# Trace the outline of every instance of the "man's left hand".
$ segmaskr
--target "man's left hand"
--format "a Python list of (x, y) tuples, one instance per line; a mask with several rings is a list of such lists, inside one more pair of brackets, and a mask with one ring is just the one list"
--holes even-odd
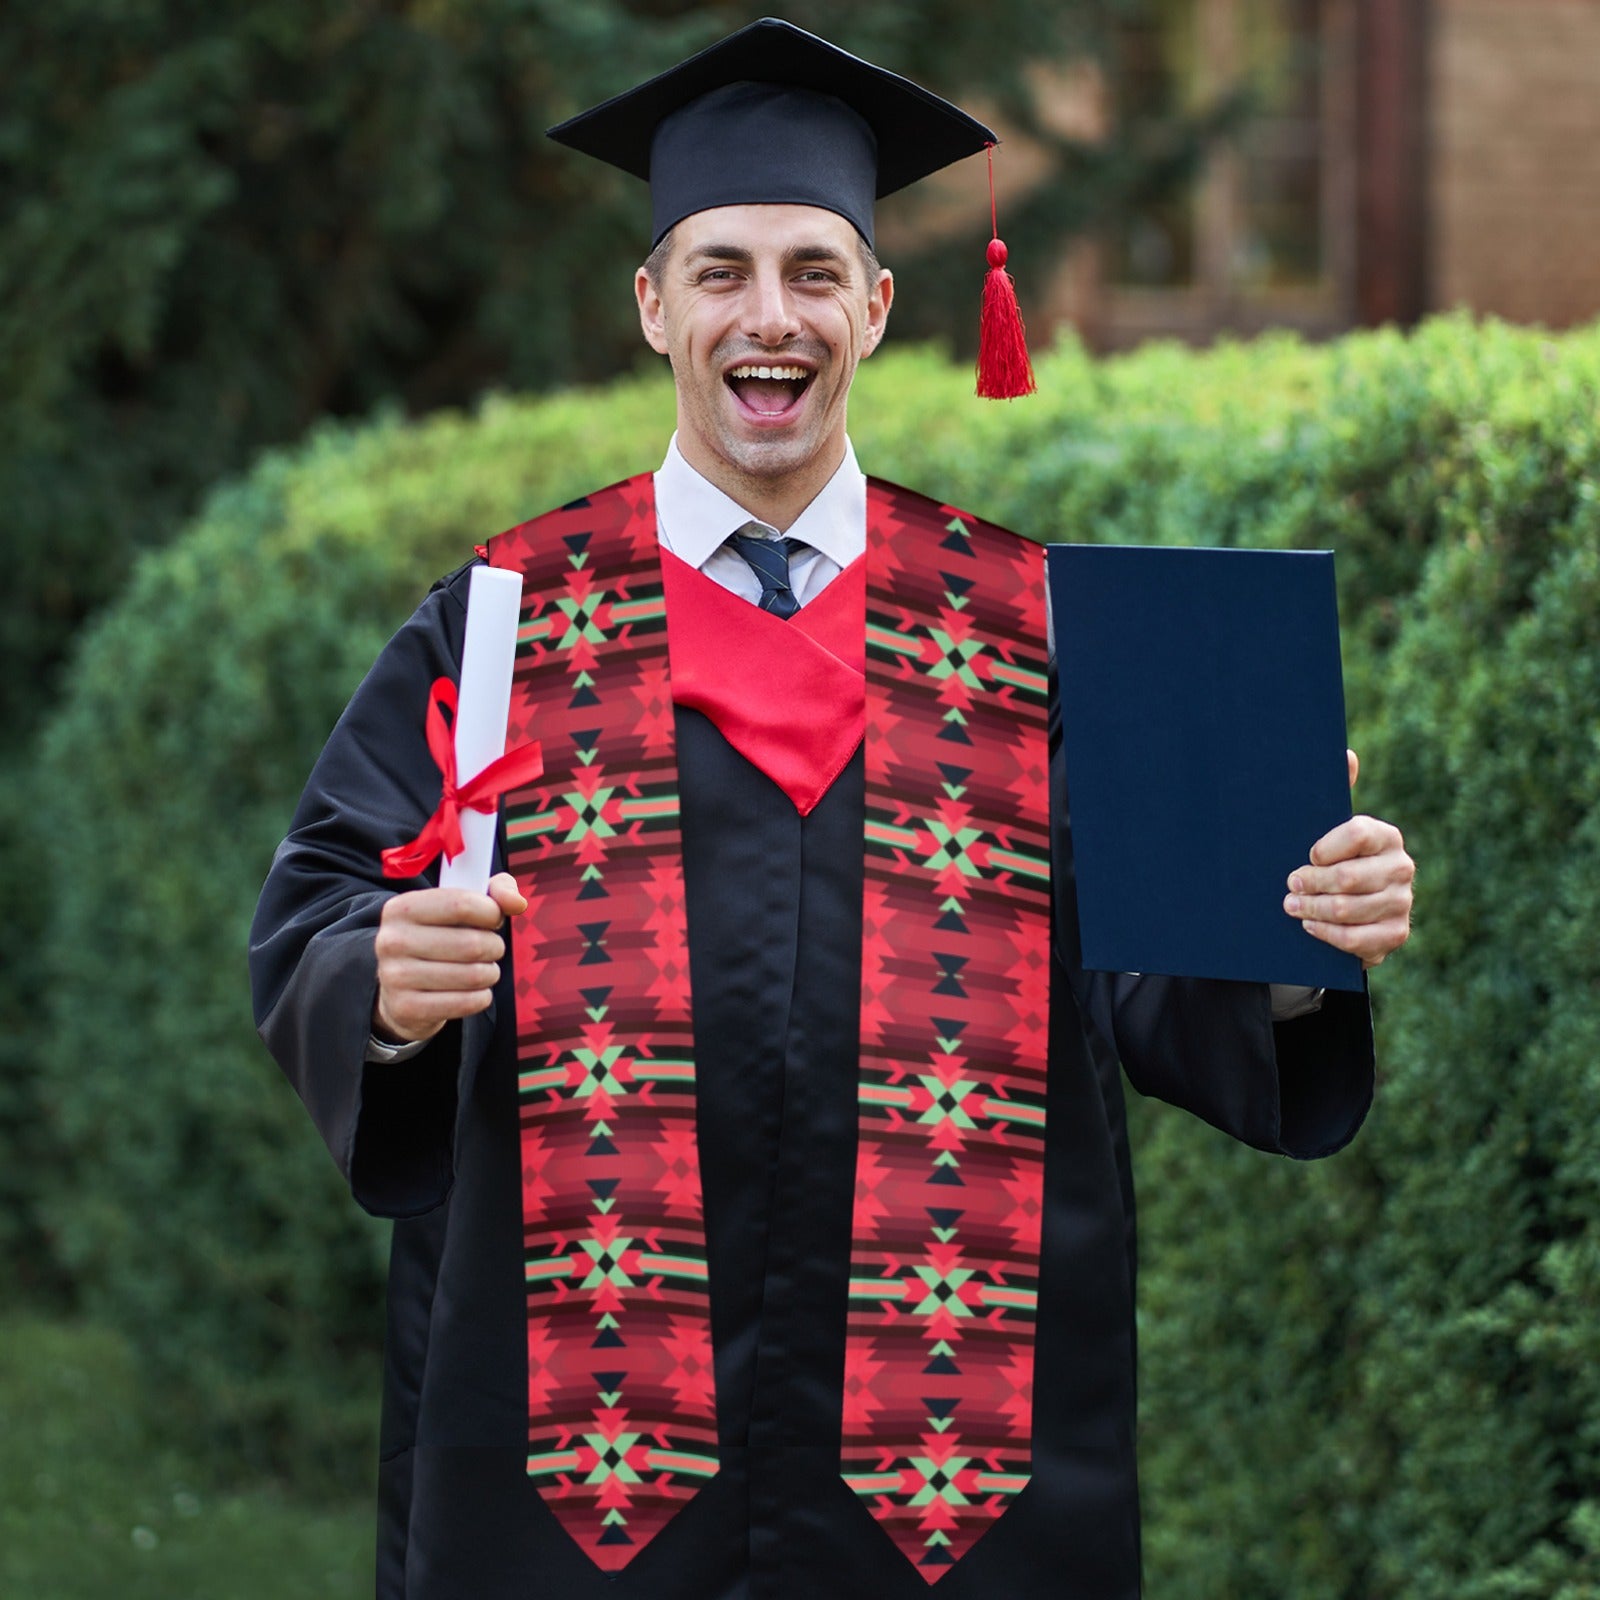
[[(1283, 909), (1301, 920), (1306, 931), (1338, 948), (1356, 954), (1367, 968), (1375, 966), (1409, 938), (1415, 864), (1405, 849), (1401, 833), (1393, 824), (1359, 814), (1322, 836), (1311, 848), (1310, 862), (1291, 873)], [(1360, 767), (1356, 753), (1347, 751), (1352, 789)]]

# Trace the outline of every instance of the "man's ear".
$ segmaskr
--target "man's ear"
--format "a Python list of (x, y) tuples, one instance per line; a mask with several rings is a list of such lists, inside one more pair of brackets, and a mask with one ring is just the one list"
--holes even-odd
[(647, 342), (657, 354), (668, 355), (668, 344), (666, 339), (664, 309), (661, 297), (642, 265), (636, 272), (635, 287), (642, 332)]
[(886, 269), (881, 269), (877, 282), (869, 295), (868, 317), (861, 350), (862, 359), (870, 355), (882, 340), (893, 298), (894, 284), (892, 273)]

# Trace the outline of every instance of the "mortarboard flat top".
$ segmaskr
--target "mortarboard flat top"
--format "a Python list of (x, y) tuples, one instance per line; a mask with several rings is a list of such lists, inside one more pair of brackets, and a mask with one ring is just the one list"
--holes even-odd
[(651, 182), (654, 242), (685, 216), (718, 206), (759, 203), (811, 204), (842, 214), (872, 243), (872, 202), (997, 141), (992, 131), (948, 101), (782, 20), (767, 18), (753, 23), (654, 78), (548, 130), (550, 138)]
[(1085, 968), (1362, 989), (1360, 960), (1313, 937), (1281, 909), (1289, 873), (1306, 862), (1314, 840), (1351, 815), (1333, 561), (1328, 552), (1062, 545), (1049, 547), (1048, 561), (1083, 962)]

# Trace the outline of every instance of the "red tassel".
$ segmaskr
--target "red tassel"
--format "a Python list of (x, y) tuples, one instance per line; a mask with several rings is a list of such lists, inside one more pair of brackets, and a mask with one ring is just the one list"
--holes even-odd
[(976, 389), (978, 397), (1008, 399), (1034, 393), (1037, 387), (1026, 344), (1025, 332), (1012, 278), (1006, 270), (1007, 248), (997, 235), (992, 158), (993, 145), (988, 146), (992, 233), (986, 254), (990, 268), (985, 279), (981, 310)]
[(976, 392), (982, 398), (1008, 399), (1034, 393), (1037, 387), (1026, 344), (1025, 331), (1011, 275), (1004, 269), (1008, 250), (997, 237), (987, 246), (990, 269), (985, 278), (981, 311)]

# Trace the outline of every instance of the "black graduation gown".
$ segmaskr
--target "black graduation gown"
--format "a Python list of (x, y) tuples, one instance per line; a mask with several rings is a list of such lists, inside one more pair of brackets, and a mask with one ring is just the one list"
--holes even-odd
[[(395, 1219), (381, 1470), (378, 1596), (391, 1600), (920, 1600), (929, 1587), (837, 1476), (856, 1114), (863, 787), (861, 752), (807, 819), (698, 712), (679, 710), (677, 725), (721, 1470), (620, 1575), (602, 1575), (553, 1520), (524, 1471), (526, 1383), (514, 1025), (508, 959), (493, 1013), (450, 1029), (404, 1065), (363, 1064), (376, 979), (372, 932), (391, 885), (379, 875), (379, 850), (414, 835), (437, 799), (437, 775), (423, 743), (423, 704), (433, 677), (458, 675), (467, 568), (431, 592), (361, 685), (318, 762), (263, 892), (251, 941), (255, 1003), (263, 1037), (294, 1084), (363, 1207)], [(1134, 1451), (1134, 1212), (1118, 1057), (1136, 1085), (1263, 1149), (1306, 1157), (1330, 1152), (1352, 1137), (1371, 1099), (1373, 1063), (1366, 997), (1329, 992), (1320, 1014), (1274, 1027), (1265, 986), (1080, 973), (1063, 777), (1054, 758), (1056, 933), (1032, 1481), (997, 1524), (937, 1586), (939, 1600), (1133, 1600), (1140, 1588)]]

